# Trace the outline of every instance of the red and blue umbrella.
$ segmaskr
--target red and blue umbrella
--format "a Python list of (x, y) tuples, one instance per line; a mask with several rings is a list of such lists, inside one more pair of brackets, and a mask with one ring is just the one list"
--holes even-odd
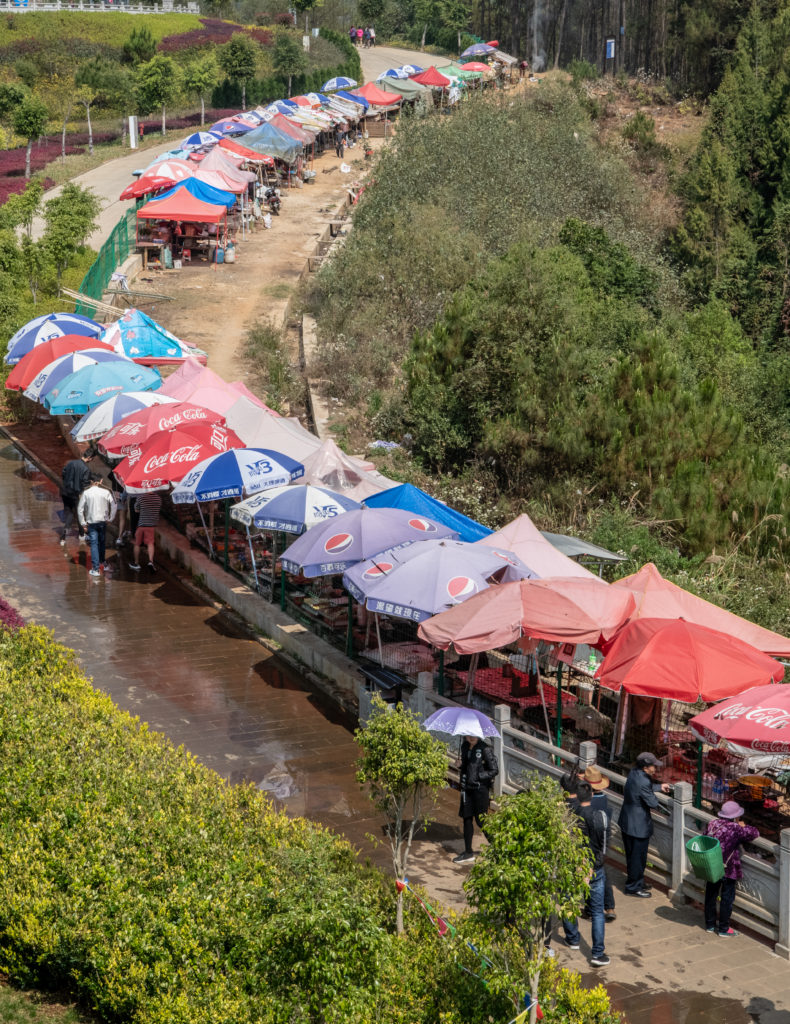
[(342, 514), (326, 523), (313, 527), (295, 541), (288, 549), (280, 563), (286, 571), (312, 577), (342, 573), (357, 563), (399, 545), (403, 546), (426, 539), (457, 538), (456, 532), (426, 517), (402, 509), (365, 507)]
[(76, 442), (85, 442), (102, 437), (121, 420), (135, 413), (156, 405), (169, 404), (177, 404), (177, 400), (159, 392), (123, 392), (109, 399), (83, 416), (69, 433)]
[(103, 329), (102, 325), (91, 319), (80, 314), (64, 313), (52, 313), (34, 318), (17, 331), (9, 340), (4, 361), (9, 365), (14, 365), (37, 346), (55, 338), (65, 335), (78, 335), (97, 338)]
[(344, 585), (356, 599), (371, 611), (420, 622), (450, 608), (487, 589), (492, 581), (533, 578), (534, 574), (514, 553), (455, 540), (429, 540), (422, 543), (385, 551), (348, 569), (343, 576)]

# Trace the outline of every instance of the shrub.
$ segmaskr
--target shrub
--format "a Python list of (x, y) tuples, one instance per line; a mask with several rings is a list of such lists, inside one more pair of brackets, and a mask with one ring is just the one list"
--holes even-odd
[(22, 627), (26, 624), (23, 619), (14, 607), (0, 597), (0, 625), (3, 629), (14, 630)]
[(574, 60), (569, 63), (567, 70), (571, 75), (574, 86), (577, 86), (586, 81), (597, 81), (600, 75), (597, 67), (586, 60)]

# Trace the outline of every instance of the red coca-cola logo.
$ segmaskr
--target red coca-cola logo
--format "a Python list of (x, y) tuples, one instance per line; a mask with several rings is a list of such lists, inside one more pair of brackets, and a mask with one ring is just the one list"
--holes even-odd
[(730, 720), (742, 718), (770, 729), (782, 730), (790, 726), (790, 711), (778, 708), (733, 704), (728, 707), (719, 709), (713, 716), (715, 720)]
[(143, 473), (148, 474), (158, 469), (163, 468), (169, 464), (172, 465), (195, 462), (199, 460), (201, 452), (201, 446), (196, 445), (192, 446), (183, 446), (165, 454), (151, 456), (146, 462), (143, 467)]
[(208, 415), (207, 411), (201, 408), (195, 407), (196, 408), (183, 410), (170, 416), (163, 416), (158, 423), (157, 429), (162, 430), (166, 430), (174, 428), (183, 422), (202, 420), (208, 419)]

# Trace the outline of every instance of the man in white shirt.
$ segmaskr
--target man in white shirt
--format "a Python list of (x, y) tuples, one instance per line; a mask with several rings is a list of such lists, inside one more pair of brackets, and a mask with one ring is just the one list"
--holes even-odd
[(100, 565), (105, 571), (108, 567), (105, 561), (106, 547), (106, 524), (113, 519), (116, 513), (116, 505), (111, 492), (102, 486), (102, 478), (97, 474), (91, 474), (91, 484), (83, 491), (78, 504), (78, 519), (81, 527), (86, 528), (91, 552), (91, 564), (90, 575), (96, 577), (100, 576)]

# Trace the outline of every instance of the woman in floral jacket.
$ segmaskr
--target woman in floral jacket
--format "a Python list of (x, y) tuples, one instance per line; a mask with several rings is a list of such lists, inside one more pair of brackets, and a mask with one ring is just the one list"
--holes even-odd
[[(736, 930), (730, 927), (730, 919), (735, 896), (737, 882), (743, 875), (740, 857), (740, 844), (755, 840), (759, 835), (758, 829), (744, 824), (741, 820), (744, 810), (736, 801), (727, 801), (723, 805), (716, 820), (710, 822), (706, 830), (706, 835), (717, 838), (721, 846), (724, 865), (724, 877), (717, 882), (707, 882), (705, 893), (705, 924), (708, 932), (717, 932), (720, 937), (733, 937), (739, 934)], [(717, 901), (720, 892), (718, 927), (716, 917)]]

